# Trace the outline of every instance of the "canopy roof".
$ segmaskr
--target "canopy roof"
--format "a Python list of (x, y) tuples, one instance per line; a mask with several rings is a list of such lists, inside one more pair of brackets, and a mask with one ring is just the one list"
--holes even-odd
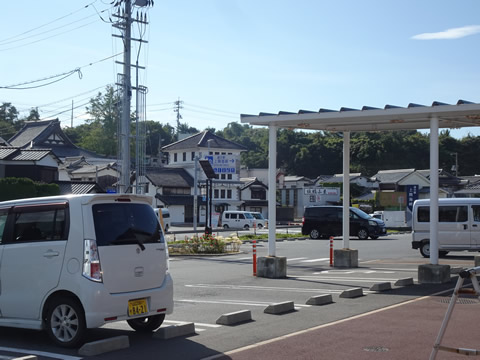
[(410, 103), (407, 107), (400, 107), (387, 104), (383, 109), (364, 106), (360, 109), (354, 109), (342, 107), (339, 111), (326, 109), (321, 109), (317, 112), (301, 110), (296, 113), (280, 111), (278, 114), (264, 113), (258, 115), (241, 115), (241, 122), (253, 125), (274, 126), (285, 128), (298, 128), (339, 132), (340, 131), (374, 131), (397, 130), (430, 129), (430, 118), (437, 116), (439, 123), (439, 128), (456, 128), (480, 126), (480, 104), (459, 99), (456, 105), (442, 103), (436, 101), (429, 106)]

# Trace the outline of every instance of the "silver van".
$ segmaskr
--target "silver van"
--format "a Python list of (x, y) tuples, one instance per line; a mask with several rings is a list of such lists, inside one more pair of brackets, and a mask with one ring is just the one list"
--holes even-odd
[(161, 325), (166, 315), (173, 312), (173, 283), (168, 267), (168, 249), (159, 223), (153, 211), (151, 197), (142, 195), (91, 194), (83, 195), (56, 196), (0, 202), (0, 326), (44, 330), (57, 345), (65, 347), (74, 347), (81, 344), (87, 329), (99, 327), (107, 323), (124, 320), (135, 330), (143, 332), (155, 331)]
[(233, 211), (227, 210), (222, 213), (221, 223), (224, 229), (232, 228), (237, 229), (243, 229), (247, 230), (253, 228), (255, 219), (251, 212), (245, 211)]
[[(440, 256), (444, 256), (450, 251), (480, 251), (480, 198), (443, 198), (439, 200), (438, 247)], [(419, 249), (420, 253), (425, 257), (430, 257), (430, 200), (425, 199), (415, 201), (413, 206), (412, 227), (412, 249)]]

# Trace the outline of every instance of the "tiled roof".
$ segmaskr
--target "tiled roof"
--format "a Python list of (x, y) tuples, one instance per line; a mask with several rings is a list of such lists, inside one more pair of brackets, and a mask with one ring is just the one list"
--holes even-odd
[(255, 178), (254, 180), (251, 180), (247, 182), (242, 186), (240, 188), (241, 191), (244, 190), (249, 187), (255, 185), (261, 186), (265, 188), (265, 189), (269, 189), (268, 188), (264, 183), (259, 180)]
[(384, 170), (380, 171), (372, 177), (372, 180), (377, 180), (381, 182), (382, 183), (397, 183), (402, 180), (402, 179), (415, 171), (415, 169), (398, 169), (396, 170)]
[(59, 162), (61, 161), (48, 149), (42, 150), (44, 149), (22, 149), (15, 147), (0, 147), (0, 160), (21, 161), (38, 161), (42, 159), (46, 156), (51, 155)]
[(35, 142), (41, 135), (45, 131), (50, 127), (52, 127), (55, 121), (59, 120), (46, 120), (48, 121), (43, 121), (29, 122), (25, 123), (24, 127), (12, 137), (9, 141), (12, 146), (22, 147), (28, 145), (33, 141)]
[(161, 148), (164, 151), (169, 151), (189, 149), (200, 148), (204, 148), (208, 149), (209, 145), (208, 140), (212, 140), (210, 143), (210, 149), (227, 149), (245, 151), (248, 149), (242, 145), (238, 144), (215, 135), (208, 131), (204, 131), (165, 146)]
[(104, 192), (99, 185), (94, 182), (74, 181), (56, 181), (55, 183), (59, 185), (60, 189), (60, 195), (75, 194), (103, 193)]
[(159, 168), (161, 169), (149, 170), (146, 171), (146, 177), (151, 181), (153, 185), (160, 187), (194, 187), (194, 180), (190, 174), (186, 170), (182, 168)]

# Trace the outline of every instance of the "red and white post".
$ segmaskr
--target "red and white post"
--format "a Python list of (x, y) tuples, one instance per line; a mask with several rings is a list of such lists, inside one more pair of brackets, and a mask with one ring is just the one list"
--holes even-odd
[(333, 239), (334, 239), (332, 235), (330, 238), (330, 265), (332, 268), (333, 264)]
[(257, 274), (257, 263), (256, 246), (256, 240), (254, 240), (252, 241), (252, 245), (253, 263), (253, 276), (256, 276)]

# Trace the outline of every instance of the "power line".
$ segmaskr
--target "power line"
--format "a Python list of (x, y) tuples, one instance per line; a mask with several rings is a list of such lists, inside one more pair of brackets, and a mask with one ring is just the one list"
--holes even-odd
[(44, 27), (70, 16), (87, 8), (91, 5), (93, 5), (97, 0), (96, 0), (79, 9), (68, 14), (55, 19), (49, 22), (31, 29), (11, 37), (0, 40), (0, 44), (10, 40), (16, 38), (34, 31)]
[[(112, 58), (124, 53), (119, 53), (102, 59), (77, 68), (64, 73), (59, 74), (46, 77), (41, 79), (29, 81), (17, 84), (6, 86), (0, 86), (0, 89), (21, 90), (31, 89), (36, 88), (43, 87), (62, 80), (74, 74), (74, 73), (78, 73), (80, 80), (82, 77), (81, 69), (90, 66), (94, 65)], [(55, 78), (59, 78), (59, 79), (52, 81), (48, 83), (35, 86), (25, 87), (19, 87), (21, 86), (35, 83)]]

